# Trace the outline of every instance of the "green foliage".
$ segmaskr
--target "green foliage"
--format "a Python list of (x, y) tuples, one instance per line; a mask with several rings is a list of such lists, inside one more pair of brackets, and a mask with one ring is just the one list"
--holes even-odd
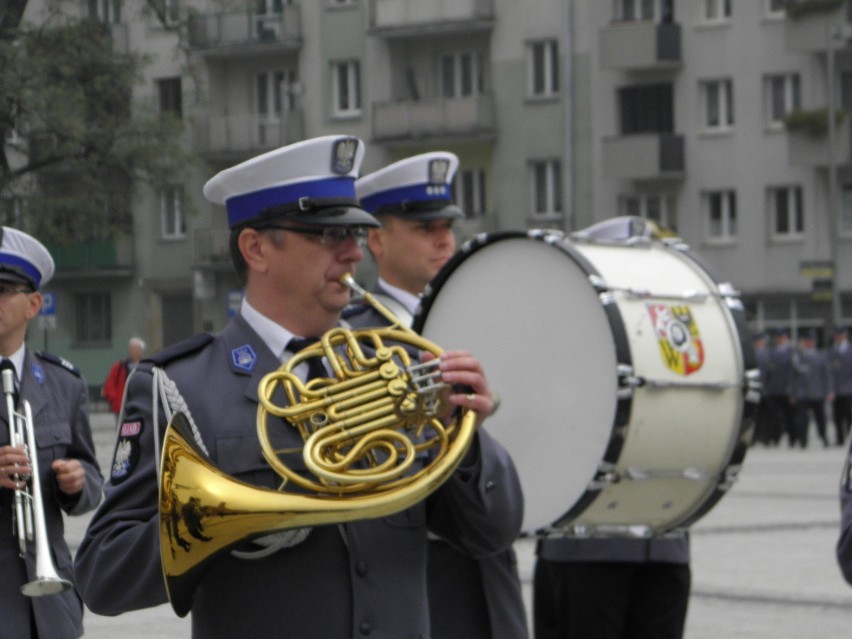
[(786, 0), (783, 4), (787, 16), (792, 19), (796, 19), (805, 16), (809, 14), (818, 13), (832, 12), (842, 7), (846, 0)]
[(53, 17), (42, 25), (23, 26), (0, 37), (0, 129), (7, 140), (0, 163), (0, 198), (23, 197), (28, 229), (46, 242), (70, 243), (108, 238), (129, 231), (131, 192), (143, 182), (155, 186), (182, 182), (190, 160), (180, 142), (184, 123), (178, 118), (155, 113), (152, 105), (146, 109), (132, 102), (133, 90), (145, 62), (140, 56), (115, 54), (108, 27), (96, 21)]
[[(821, 137), (827, 134), (828, 128), (828, 110), (825, 108), (814, 110), (801, 110), (790, 113), (784, 120), (785, 127), (791, 131), (801, 132), (813, 137)], [(835, 123), (839, 124), (845, 119), (846, 115), (843, 111), (837, 111), (835, 117)]]

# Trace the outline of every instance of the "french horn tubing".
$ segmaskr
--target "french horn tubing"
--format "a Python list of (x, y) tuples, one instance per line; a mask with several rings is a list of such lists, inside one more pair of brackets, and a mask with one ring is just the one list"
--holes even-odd
[[(340, 280), (393, 323), (390, 327), (353, 330), (338, 327), (325, 333), (317, 343), (298, 352), (285, 365), (263, 377), (258, 388), (259, 403), (256, 424), (259, 441), (267, 463), (282, 478), (278, 490), (246, 484), (217, 469), (195, 442), (188, 418), (178, 411), (167, 425), (161, 456), (159, 511), (161, 559), (167, 593), (175, 613), (185, 617), (204, 569), (221, 554), (239, 544), (272, 532), (388, 516), (420, 502), (445, 482), (459, 465), (475, 434), (476, 411), (463, 408), (451, 422), (445, 423), (450, 408), (438, 367), (442, 349), (404, 325), (347, 273)], [(292, 372), (299, 364), (314, 358), (324, 359), (331, 374), (305, 382)], [(276, 449), (272, 435), (282, 428), (296, 428), (303, 443), (299, 449)], [(419, 364), (410, 353), (426, 350), (436, 358)], [(288, 462), (295, 454), (303, 458), (299, 472)]]

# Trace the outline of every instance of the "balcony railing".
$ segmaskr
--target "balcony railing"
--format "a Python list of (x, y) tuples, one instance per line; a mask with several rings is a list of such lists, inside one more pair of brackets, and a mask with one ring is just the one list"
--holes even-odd
[(133, 251), (131, 238), (122, 238), (85, 242), (68, 245), (51, 244), (47, 246), (55, 262), (58, 276), (84, 272), (95, 271), (99, 272), (130, 269), (133, 265)]
[(195, 126), (194, 139), (195, 150), (200, 154), (253, 153), (275, 148), (304, 139), (304, 123), (303, 112), (299, 109), (283, 112), (280, 117), (274, 118), (261, 117), (256, 114), (243, 114), (223, 116), (210, 116), (199, 119)]
[(200, 265), (225, 265), (230, 263), (229, 241), (230, 233), (228, 229), (208, 228), (203, 228), (195, 230), (193, 236), (194, 263)]
[(301, 35), (300, 13), (297, 5), (284, 5), (282, 13), (260, 14), (249, 11), (227, 13), (205, 14), (191, 16), (189, 20), (189, 42), (191, 47), (197, 50), (213, 50), (226, 47), (252, 46), (262, 44), (289, 44), (294, 47), (300, 45)]
[[(851, 5), (844, 3), (835, 3), (821, 4), (817, 7), (817, 3), (801, 2), (801, 6), (805, 7), (813, 5), (816, 9), (799, 15), (791, 15), (789, 8), (787, 18), (784, 25), (785, 31), (785, 46), (789, 51), (818, 52), (827, 50), (829, 46), (828, 37), (833, 29), (845, 27), (848, 31), (852, 16), (850, 12)], [(833, 45), (837, 48), (844, 48), (843, 37), (838, 37)]]
[(481, 94), (462, 98), (444, 98), (373, 103), (372, 111), (373, 137), (378, 140), (411, 139), (451, 136), (472, 136), (493, 134), (495, 126), (495, 113), (493, 97), (489, 94)]
[[(817, 134), (810, 133), (803, 130), (788, 130), (787, 137), (790, 163), (813, 167), (828, 167), (830, 163), (829, 156), (829, 139), (827, 133)], [(847, 165), (852, 161), (852, 128), (848, 117), (837, 123), (834, 138), (834, 161), (838, 166)]]
[(600, 50), (601, 62), (604, 68), (630, 70), (678, 68), (681, 63), (681, 50), (680, 25), (676, 23), (656, 23), (652, 21), (631, 21), (614, 23), (600, 30)]
[(604, 175), (609, 178), (631, 180), (649, 180), (669, 178), (682, 178), (685, 170), (684, 151), (684, 139), (682, 135), (660, 132), (649, 132), (608, 138), (603, 141), (603, 159)]
[(418, 30), (425, 28), (448, 30), (452, 29), (489, 26), (494, 18), (493, 0), (372, 0), (371, 6), (370, 25), (375, 30)]

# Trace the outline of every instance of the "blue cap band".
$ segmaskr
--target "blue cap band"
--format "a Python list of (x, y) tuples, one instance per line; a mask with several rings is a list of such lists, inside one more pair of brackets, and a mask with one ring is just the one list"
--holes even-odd
[(34, 288), (38, 289), (41, 279), (41, 273), (36, 269), (34, 265), (19, 256), (4, 252), (0, 252), (0, 270), (4, 265), (20, 271), (33, 282)]
[(362, 198), (361, 206), (369, 212), (373, 212), (386, 205), (399, 205), (403, 202), (423, 202), (449, 200), (450, 192), (448, 185), (436, 184), (419, 184), (411, 186), (407, 186), (376, 193)]
[(226, 202), (229, 227), (233, 227), (257, 217), (264, 209), (298, 202), (302, 197), (313, 198), (350, 198), (355, 200), (354, 178), (348, 177), (334, 177), (273, 187), (229, 198)]

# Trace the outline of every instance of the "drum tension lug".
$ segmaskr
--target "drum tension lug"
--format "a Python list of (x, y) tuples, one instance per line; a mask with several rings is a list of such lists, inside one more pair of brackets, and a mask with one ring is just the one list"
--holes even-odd
[(628, 388), (630, 389), (643, 386), (645, 383), (645, 379), (634, 375), (634, 370), (632, 366), (619, 363), (617, 367), (618, 383), (620, 388)]

